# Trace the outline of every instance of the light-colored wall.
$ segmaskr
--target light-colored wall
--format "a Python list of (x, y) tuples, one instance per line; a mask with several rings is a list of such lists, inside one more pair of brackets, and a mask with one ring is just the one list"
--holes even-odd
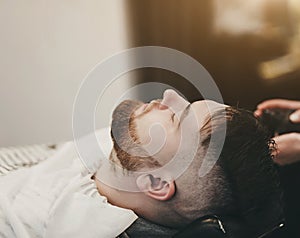
[[(92, 67), (105, 58), (122, 50), (127, 47), (127, 37), (125, 15), (125, 1), (119, 0), (95, 0), (91, 1), (81, 0), (51, 0), (46, 1), (34, 0), (24, 1), (20, 0), (4, 1), (0, 1), (0, 66), (0, 146), (22, 145), (27, 144), (63, 141), (72, 139), (72, 109), (75, 96), (81, 82)], [(117, 95), (127, 86), (121, 81), (110, 88), (112, 95)], [(100, 117), (99, 127), (108, 125), (108, 119)], [(109, 108), (101, 110), (103, 114)]]

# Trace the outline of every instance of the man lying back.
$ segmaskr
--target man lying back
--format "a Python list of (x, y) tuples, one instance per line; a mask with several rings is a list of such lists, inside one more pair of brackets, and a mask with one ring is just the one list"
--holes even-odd
[[(198, 101), (191, 104), (178, 95), (175, 91), (166, 90), (162, 101), (156, 100), (146, 104), (136, 101), (125, 101), (118, 105), (113, 114), (111, 129), (113, 144), (109, 167), (102, 166), (89, 172), (80, 160), (72, 142), (68, 142), (60, 152), (43, 162), (30, 168), (23, 168), (0, 177), (0, 235), (6, 237), (116, 237), (131, 225), (137, 218), (133, 212), (155, 223), (179, 229), (200, 217), (212, 214), (234, 217), (239, 221), (244, 221), (251, 235), (261, 234), (273, 228), (281, 217), (280, 197), (281, 192), (276, 171), (272, 162), (272, 145), (264, 129), (251, 113), (209, 101)], [(149, 237), (149, 233), (142, 236)]]
[[(147, 104), (136, 101), (127, 100), (119, 104), (114, 111), (111, 126), (111, 134), (113, 142), (113, 149), (110, 156), (113, 167), (112, 171), (118, 176), (124, 177), (133, 175), (137, 187), (135, 191), (110, 185), (109, 179), (101, 179), (101, 173), (97, 178), (98, 191), (107, 197), (109, 202), (120, 207), (132, 209), (136, 214), (156, 223), (171, 227), (180, 228), (198, 218), (209, 214), (213, 214), (236, 217), (240, 221), (244, 221), (249, 231), (249, 237), (260, 235), (269, 230), (280, 220), (282, 215), (281, 202), (281, 192), (277, 173), (272, 161), (274, 146), (263, 126), (259, 122), (250, 112), (206, 100), (198, 101), (191, 104), (172, 90), (166, 90), (162, 100), (155, 100)], [(201, 173), (201, 166), (206, 166), (206, 173)], [(180, 173), (174, 172), (179, 167)]]

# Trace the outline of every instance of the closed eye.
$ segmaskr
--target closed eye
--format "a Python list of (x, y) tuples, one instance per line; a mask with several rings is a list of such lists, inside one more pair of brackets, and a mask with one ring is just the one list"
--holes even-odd
[(173, 113), (171, 117), (172, 122), (174, 122), (175, 113)]

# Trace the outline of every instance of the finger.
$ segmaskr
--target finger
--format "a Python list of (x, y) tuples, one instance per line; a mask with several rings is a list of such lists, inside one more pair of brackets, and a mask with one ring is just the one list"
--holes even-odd
[(277, 108), (294, 109), (300, 109), (300, 101), (287, 100), (283, 99), (270, 99), (272, 100), (267, 100), (257, 105), (257, 109), (260, 110), (262, 110), (270, 108)]
[(256, 109), (258, 110), (254, 111), (254, 116), (256, 117), (260, 117), (262, 115), (263, 111), (264, 110)]
[(284, 134), (277, 136), (273, 138), (275, 142), (278, 146), (280, 146), (286, 144), (283, 142), (285, 142), (290, 139), (291, 135), (291, 133), (286, 133), (288, 134)]
[(300, 109), (291, 114), (289, 118), (292, 122), (296, 123), (300, 123)]
[(277, 136), (273, 138), (276, 144), (276, 150), (274, 154), (273, 160), (276, 164), (281, 165), (281, 166), (286, 164), (286, 162), (284, 158), (284, 155), (282, 155), (282, 151), (285, 151), (286, 147), (285, 149), (286, 140), (290, 139), (289, 138), (288, 134), (284, 134), (284, 135)]
[(299, 161), (300, 149), (299, 147), (300, 143), (300, 134), (298, 133), (287, 133), (289, 134), (284, 134), (273, 138), (275, 141), (277, 146), (277, 150), (274, 157), (274, 162), (280, 165), (285, 165), (293, 163), (297, 161)]

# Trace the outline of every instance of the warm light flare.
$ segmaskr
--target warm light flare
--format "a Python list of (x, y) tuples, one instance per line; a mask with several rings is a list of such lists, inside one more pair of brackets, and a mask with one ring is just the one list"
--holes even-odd
[(265, 62), (261, 63), (259, 67), (259, 71), (262, 77), (267, 80), (271, 80), (296, 71), (300, 69), (300, 0), (288, 0), (287, 3), (289, 14), (291, 20), (291, 24), (293, 27), (294, 34), (290, 40), (289, 45), (288, 53), (284, 56)]

